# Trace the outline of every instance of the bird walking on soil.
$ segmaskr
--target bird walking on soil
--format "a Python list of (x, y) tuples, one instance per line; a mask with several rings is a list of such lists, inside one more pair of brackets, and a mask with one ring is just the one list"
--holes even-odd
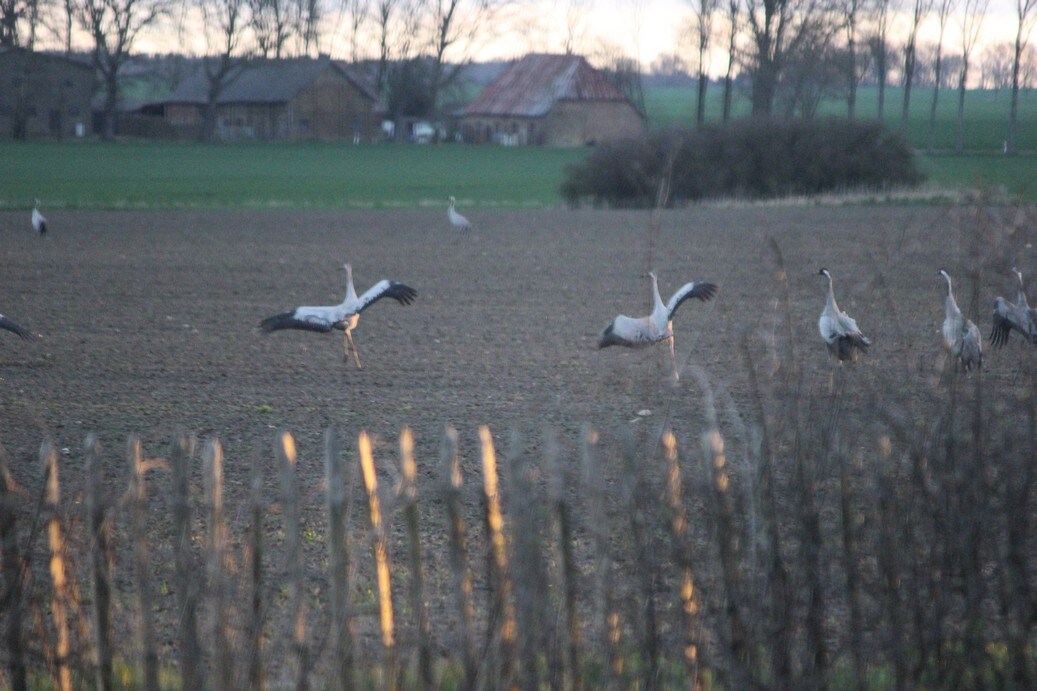
[(861, 332), (854, 319), (838, 308), (834, 295), (832, 276), (828, 269), (822, 267), (817, 274), (827, 277), (828, 286), (826, 303), (818, 322), (818, 327), (830, 355), (835, 355), (840, 363), (847, 361), (855, 361), (859, 353), (866, 353), (871, 341)]
[(656, 274), (649, 272), (653, 291), (653, 312), (649, 315), (636, 318), (620, 315), (616, 316), (600, 334), (598, 345), (598, 349), (614, 346), (637, 348), (645, 347), (659, 342), (668, 341), (675, 380), (679, 380), (679, 373), (675, 359), (672, 321), (679, 306), (690, 297), (705, 301), (711, 300), (717, 293), (718, 288), (715, 284), (706, 282), (690, 282), (685, 284), (672, 295), (667, 303), (663, 303), (658, 288), (658, 283)]
[(346, 297), (341, 304), (332, 306), (304, 306), (266, 318), (260, 324), (262, 331), (268, 333), (278, 330), (293, 329), (327, 333), (335, 329), (344, 331), (344, 360), (348, 360), (351, 351), (358, 369), (362, 368), (351, 332), (357, 325), (361, 312), (378, 300), (388, 296), (403, 305), (409, 305), (416, 297), (418, 291), (397, 281), (382, 279), (358, 297), (353, 282), (351, 265), (347, 263), (343, 266), (347, 275)]
[(449, 196), (448, 217), (453, 228), (463, 233), (471, 232), (472, 227), (468, 220), (455, 210), (456, 202), (455, 197)]
[(40, 202), (38, 198), (34, 200), (34, 206), (31, 217), (31, 222), (34, 229), (41, 235), (45, 235), (47, 231), (47, 219), (40, 213), (39, 208)]
[(978, 327), (970, 320), (964, 317), (957, 305), (953, 292), (951, 276), (945, 270), (941, 269), (937, 273), (946, 280), (947, 290), (945, 301), (945, 319), (942, 326), (942, 335), (944, 344), (952, 357), (957, 358), (964, 372), (968, 372), (974, 367), (979, 370), (982, 366), (982, 338)]

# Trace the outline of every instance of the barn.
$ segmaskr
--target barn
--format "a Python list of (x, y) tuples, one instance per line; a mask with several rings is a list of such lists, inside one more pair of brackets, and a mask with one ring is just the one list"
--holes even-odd
[(0, 135), (18, 138), (46, 136), (58, 138), (84, 134), (91, 120), (91, 100), (94, 84), (94, 69), (88, 62), (53, 54), (35, 52), (15, 47), (0, 48)]
[(644, 131), (644, 117), (623, 93), (601, 71), (594, 68), (581, 55), (529, 54), (509, 66), (477, 96), (464, 112), (460, 124), (462, 136), (468, 142), (519, 145), (577, 146), (637, 136)]
[[(350, 139), (356, 141), (371, 141), (377, 138), (384, 109), (375, 89), (360, 71), (347, 64), (322, 56), (318, 58), (301, 58), (278, 60), (259, 60), (248, 63), (238, 76), (226, 86), (217, 100), (216, 127), (217, 138), (223, 140), (323, 140)], [(178, 86), (163, 105), (164, 119), (183, 137), (195, 137), (201, 132), (209, 84), (203, 71), (199, 69)]]

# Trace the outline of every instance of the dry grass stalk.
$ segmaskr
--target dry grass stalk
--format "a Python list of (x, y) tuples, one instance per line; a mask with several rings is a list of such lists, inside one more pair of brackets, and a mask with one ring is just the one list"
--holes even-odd
[(411, 589), (412, 607), (418, 622), (418, 680), (420, 689), (428, 689), (434, 687), (431, 653), (431, 638), (429, 616), (424, 593), (424, 579), (422, 561), (416, 473), (416, 465), (413, 452), (413, 435), (409, 427), (404, 427), (401, 432), (399, 443), (400, 447), (402, 476), (401, 494), (404, 502), (403, 508), (406, 530), (409, 542), (409, 553), (411, 573)]
[(840, 491), (839, 495), (842, 531), (843, 567), (846, 579), (847, 598), (849, 602), (849, 630), (851, 641), (851, 654), (854, 665), (855, 686), (860, 691), (864, 690), (864, 674), (865, 668), (863, 635), (863, 595), (861, 591), (857, 558), (856, 513), (853, 507), (853, 500), (848, 461), (845, 454), (837, 452), (840, 469)]
[(292, 647), (296, 660), (297, 668), (296, 691), (303, 691), (309, 687), (309, 651), (307, 640), (305, 593), (301, 539), (301, 526), (296, 467), (296, 448), (294, 439), (289, 432), (281, 432), (278, 436), (275, 450), (279, 460), (286, 545), (286, 571), (288, 583), (292, 626)]
[(654, 553), (652, 536), (653, 528), (649, 526), (649, 517), (646, 512), (647, 507), (655, 506), (655, 498), (651, 496), (642, 466), (638, 461), (635, 443), (631, 436), (623, 440), (623, 483), (629, 490), (626, 497), (626, 511), (629, 521), (637, 566), (638, 601), (642, 608), (642, 614), (639, 644), (645, 666), (643, 681), (646, 689), (657, 688), (659, 682), (660, 642), (657, 609), (655, 594), (657, 589), (659, 567)]
[(392, 598), (390, 565), (386, 533), (379, 495), (370, 438), (366, 432), (361, 431), (358, 440), (358, 448), (363, 478), (368, 497), (369, 514), (374, 540), (373, 548), (376, 565), (380, 620), (381, 638), (384, 654), (385, 687), (394, 690), (397, 686), (397, 655), (395, 643), (395, 627)]
[(147, 495), (145, 483), (141, 441), (137, 435), (130, 435), (127, 445), (127, 456), (130, 473), (129, 493), (131, 505), (131, 537), (134, 547), (135, 572), (139, 603), (139, 621), (141, 636), (143, 663), (143, 675), (145, 688), (152, 689), (158, 688), (158, 658), (156, 642), (149, 548), (147, 537)]
[(192, 533), (189, 484), (191, 459), (195, 454), (196, 438), (180, 432), (174, 441), (171, 451), (173, 530), (174, 534), (175, 585), (180, 613), (178, 635), (180, 644), (181, 674), (185, 688), (201, 688), (203, 682), (201, 649), (198, 637), (197, 613), (199, 593), (195, 562), (191, 549), (191, 537)]
[(228, 591), (228, 538), (223, 506), (224, 483), (223, 478), (223, 458), (222, 447), (217, 440), (208, 440), (203, 451), (203, 472), (206, 510), (208, 518), (208, 545), (206, 567), (210, 605), (212, 615), (211, 630), (213, 649), (213, 673), (211, 682), (216, 689), (232, 690), (234, 686), (234, 657), (230, 647)]
[(262, 570), (263, 560), (263, 524), (265, 509), (262, 493), (263, 476), (262, 463), (263, 454), (257, 445), (252, 451), (250, 466), (250, 489), (251, 527), (249, 538), (248, 554), (251, 601), (247, 634), (248, 638), (247, 663), (248, 687), (253, 691), (264, 691), (265, 679), (262, 660), (263, 622)]
[(593, 571), (595, 580), (594, 587), (595, 610), (598, 618), (597, 628), (600, 637), (597, 648), (608, 652), (609, 688), (621, 688), (623, 679), (624, 663), (620, 648), (621, 636), (618, 612), (615, 607), (612, 589), (612, 563), (609, 553), (609, 531), (605, 506), (606, 502), (603, 469), (597, 456), (598, 433), (587, 423), (581, 425), (581, 472), (587, 508), (587, 521), (594, 545), (593, 553), (598, 556)]
[(706, 456), (713, 471), (713, 487), (717, 510), (718, 532), (717, 536), (725, 594), (725, 610), (729, 649), (734, 658), (736, 678), (742, 675), (749, 660), (749, 653), (747, 641), (747, 630), (739, 606), (741, 591), (737, 551), (738, 536), (734, 523), (734, 513), (729, 490), (730, 480), (726, 466), (727, 462), (724, 447), (724, 441), (718, 429), (712, 428), (703, 436), (703, 444)]
[[(566, 666), (571, 688), (579, 690), (584, 688), (580, 657), (581, 642), (577, 592), (579, 587), (579, 575), (573, 551), (572, 508), (567, 497), (564, 473), (560, 462), (557, 438), (553, 432), (548, 432), (545, 447), (545, 462), (549, 473), (548, 482), (548, 492), (558, 533), (558, 556), (561, 566), (559, 574), (561, 582), (559, 591), (563, 593), (566, 625)], [(552, 681), (555, 687), (564, 686), (564, 680), (557, 679)]]
[(499, 620), (499, 629), (488, 631), (487, 642), (494, 641), (499, 635), (500, 645), (498, 663), (497, 686), (508, 687), (513, 683), (512, 676), (515, 664), (516, 625), (514, 604), (512, 600), (512, 585), (509, 569), (507, 548), (504, 530), (504, 520), (498, 488), (499, 484), (496, 459), (492, 436), (488, 427), (484, 425), (479, 428), (483, 477), (483, 488), (485, 499), (485, 517), (488, 534), (488, 545), (494, 598), (490, 620), (492, 628)]
[(539, 689), (541, 679), (539, 665), (542, 655), (549, 655), (542, 644), (545, 638), (546, 623), (542, 611), (547, 583), (543, 574), (536, 518), (538, 511), (537, 500), (532, 490), (528, 457), (523, 453), (520, 435), (516, 430), (512, 430), (509, 448), (505, 464), (508, 482), (511, 489), (510, 500), (515, 507), (523, 507), (511, 514), (510, 527), (513, 555), (510, 568), (515, 602), (517, 634), (516, 647), (520, 663), (519, 668), (520, 686), (525, 689)]
[(700, 689), (698, 626), (699, 598), (695, 586), (690, 547), (688, 536), (688, 513), (683, 500), (683, 492), (676, 437), (670, 429), (664, 432), (662, 439), (663, 452), (667, 467), (665, 500), (670, 511), (670, 528), (674, 544), (674, 555), (681, 572), (680, 595), (684, 635), (683, 659), (686, 669), (688, 689)]
[(67, 586), (65, 556), (65, 545), (60, 516), (60, 485), (58, 471), (57, 452), (52, 443), (48, 441), (41, 446), (40, 456), (46, 479), (46, 486), (44, 510), (47, 516), (49, 556), (49, 570), (52, 588), (51, 607), (56, 639), (55, 651), (55, 686), (62, 691), (71, 691), (71, 670), (69, 666), (70, 641), (67, 606)]
[(25, 617), (23, 597), (22, 572), (25, 567), (18, 544), (17, 519), (18, 513), (13, 483), (5, 459), (5, 454), (0, 454), (0, 572), (3, 576), (4, 585), (0, 607), (4, 612), (5, 625), (3, 636), (6, 652), (7, 681), (13, 691), (25, 691), (28, 687), (28, 681), (22, 628)]
[(464, 691), (473, 691), (477, 688), (479, 667), (476, 655), (473, 624), (474, 616), (473, 587), (472, 575), (468, 563), (467, 531), (462, 509), (461, 494), (463, 480), (461, 470), (457, 431), (449, 426), (444, 433), (441, 456), (441, 490), (448, 521), (450, 567), (453, 575), (455, 595), (459, 618), (460, 644), (464, 674)]
[(352, 627), (352, 604), (349, 585), (350, 547), (347, 526), (349, 511), (346, 487), (351, 485), (352, 465), (343, 466), (339, 446), (335, 433), (329, 429), (324, 434), (325, 459), (326, 495), (329, 529), (329, 552), (331, 628), (331, 648), (335, 662), (332, 668), (332, 687), (342, 689), (353, 688), (354, 646)]
[(105, 519), (105, 502), (102, 493), (104, 485), (103, 468), (101, 464), (101, 446), (95, 434), (89, 434), (85, 443), (86, 507), (90, 538), (89, 546), (93, 588), (94, 622), (93, 632), (96, 646), (95, 685), (103, 691), (111, 691), (113, 682), (112, 654), (111, 587), (111, 564), (110, 525)]

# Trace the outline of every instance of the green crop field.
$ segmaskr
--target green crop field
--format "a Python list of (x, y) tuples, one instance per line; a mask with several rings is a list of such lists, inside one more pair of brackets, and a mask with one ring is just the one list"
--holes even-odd
[[(1011, 94), (1006, 90), (970, 90), (965, 95), (964, 141), (966, 152), (1001, 153), (1007, 133)], [(688, 88), (657, 88), (646, 91), (646, 107), (650, 126), (657, 128), (693, 125), (695, 109), (695, 91)], [(935, 149), (945, 151), (953, 150), (956, 142), (958, 91), (951, 89), (940, 89), (937, 101)], [(907, 133), (910, 143), (921, 150), (928, 146), (929, 119), (933, 88), (913, 88)], [(1037, 90), (1024, 90), (1020, 95), (1018, 119), (1019, 127), (1017, 144), (1020, 151), (1037, 151)], [(900, 128), (903, 103), (903, 88), (888, 88), (885, 95), (884, 120), (891, 128)], [(862, 87), (857, 95), (856, 116), (862, 118), (876, 118), (878, 114), (878, 90), (874, 87)], [(708, 122), (720, 122), (722, 89), (712, 84), (707, 93), (706, 118)], [(819, 114), (846, 116), (846, 102), (841, 99), (830, 99), (820, 103)], [(735, 117), (746, 116), (749, 112), (748, 92), (739, 89), (732, 104)]]
[(216, 145), (152, 143), (50, 142), (1, 142), (0, 147), (0, 208), (27, 208), (37, 196), (49, 207), (82, 208), (414, 208), (426, 205), (444, 205), (451, 194), (466, 204), (486, 208), (544, 207), (559, 204), (558, 190), (566, 165), (580, 160), (584, 152), (574, 149), (396, 145), (300, 144), (250, 144)]
[[(583, 159), (585, 149), (479, 147), (475, 146), (353, 145), (341, 143), (262, 143), (209, 145), (151, 142), (0, 142), (0, 209), (25, 209), (39, 196), (45, 208), (109, 209), (414, 208), (444, 205), (447, 196), (456, 195), (462, 207), (495, 208), (544, 208), (562, 205), (558, 190), (568, 166)], [(936, 155), (919, 155), (919, 164), (933, 186), (1002, 189), (1010, 196), (1037, 201), (1037, 91), (1024, 92), (1020, 110), (1019, 157), (999, 156), (1007, 124), (1008, 94), (977, 90), (967, 94), (966, 156), (951, 155), (955, 134), (956, 92), (945, 89), (939, 102)], [(652, 128), (691, 124), (695, 97), (690, 89), (657, 88), (647, 91), (648, 120)], [(925, 148), (931, 89), (917, 89), (914, 96), (908, 135), (915, 148)], [(890, 88), (885, 104), (889, 124), (899, 123), (902, 91)], [(862, 118), (876, 111), (876, 90), (864, 88), (857, 111)], [(709, 93), (708, 119), (718, 121), (720, 89), (714, 87)], [(839, 102), (823, 103), (822, 112), (840, 114), (846, 106)], [(736, 114), (744, 116), (748, 104), (743, 93), (736, 101)]]

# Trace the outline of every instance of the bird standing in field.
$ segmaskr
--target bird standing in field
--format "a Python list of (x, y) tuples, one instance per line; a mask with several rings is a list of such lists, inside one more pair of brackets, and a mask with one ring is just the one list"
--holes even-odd
[(1030, 308), (1024, 290), (1022, 275), (1014, 266), (1012, 270), (1016, 275), (1019, 283), (1016, 302), (1012, 303), (1002, 296), (995, 297), (992, 330), (990, 336), (991, 344), (997, 348), (1003, 347), (1008, 341), (1009, 336), (1012, 330), (1018, 331), (1023, 338), (1033, 345), (1037, 345), (1037, 311)]
[(449, 197), (448, 216), (449, 220), (453, 228), (463, 233), (471, 232), (472, 227), (468, 220), (462, 215), (455, 210), (456, 201), (455, 197), (451, 196)]
[(637, 318), (619, 315), (601, 332), (598, 344), (598, 350), (612, 345), (634, 348), (640, 348), (664, 341), (668, 341), (674, 372), (674, 380), (680, 380), (674, 352), (674, 336), (672, 326), (672, 321), (678, 307), (687, 299), (694, 298), (704, 301), (712, 299), (718, 291), (716, 284), (705, 282), (690, 282), (685, 284), (672, 295), (667, 303), (663, 304), (658, 288), (657, 276), (652, 271), (648, 274), (652, 283), (654, 308), (650, 315)]
[(831, 273), (826, 268), (822, 267), (817, 274), (826, 277), (828, 282), (827, 300), (818, 322), (819, 331), (826, 344), (829, 353), (835, 355), (840, 363), (847, 361), (855, 361), (859, 353), (866, 353), (871, 342), (859, 329), (854, 319), (839, 309), (834, 297), (833, 283)]
[(32, 340), (34, 336), (29, 330), (23, 327), (1, 314), (0, 315), (0, 328), (11, 332), (26, 340)]
[(47, 219), (40, 213), (39, 208), (40, 203), (38, 197), (35, 202), (31, 217), (31, 222), (34, 229), (41, 235), (45, 235), (47, 231)]
[(362, 368), (356, 347), (350, 333), (357, 325), (360, 313), (376, 301), (384, 297), (389, 297), (404, 305), (410, 304), (416, 297), (418, 291), (399, 282), (385, 279), (381, 280), (358, 297), (353, 282), (351, 264), (343, 265), (347, 275), (346, 297), (341, 304), (333, 306), (304, 306), (266, 318), (259, 324), (264, 333), (285, 329), (295, 329), (327, 333), (334, 329), (344, 330), (344, 360), (348, 360), (351, 350), (358, 369)]
[(942, 333), (944, 344), (952, 356), (957, 358), (962, 367), (963, 371), (968, 372), (975, 366), (979, 370), (982, 366), (982, 339), (978, 327), (970, 320), (964, 317), (957, 305), (953, 292), (951, 276), (941, 268), (937, 273), (947, 281), (947, 293), (945, 299), (945, 319), (942, 326)]

